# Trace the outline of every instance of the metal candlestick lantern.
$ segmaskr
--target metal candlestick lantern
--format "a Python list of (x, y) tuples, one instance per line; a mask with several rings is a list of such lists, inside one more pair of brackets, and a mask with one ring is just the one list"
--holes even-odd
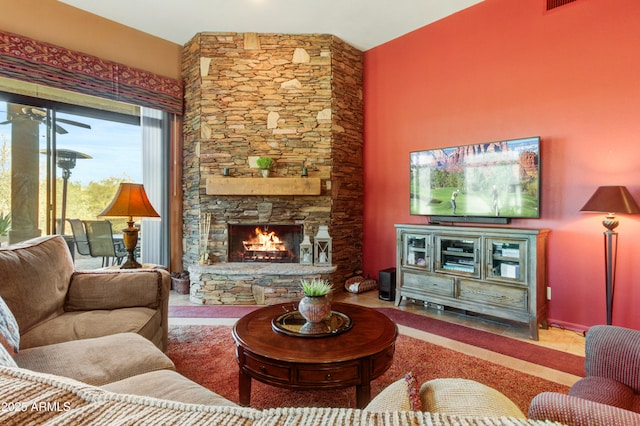
[(302, 265), (313, 265), (313, 247), (309, 239), (309, 235), (305, 235), (302, 242), (300, 244), (300, 256), (299, 263)]
[(324, 225), (320, 225), (317, 233), (314, 238), (314, 264), (320, 266), (327, 266), (331, 265), (332, 259), (332, 240), (328, 232), (328, 226)]

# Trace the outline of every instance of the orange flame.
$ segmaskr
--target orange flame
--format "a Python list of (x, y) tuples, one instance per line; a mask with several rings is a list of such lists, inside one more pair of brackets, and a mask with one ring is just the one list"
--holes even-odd
[(255, 230), (255, 238), (247, 241), (243, 241), (244, 249), (250, 251), (287, 251), (283, 241), (273, 232), (264, 233), (258, 226)]

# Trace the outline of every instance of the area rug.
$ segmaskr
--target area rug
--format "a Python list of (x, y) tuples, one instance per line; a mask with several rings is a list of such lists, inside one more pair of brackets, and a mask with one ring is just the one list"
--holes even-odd
[[(526, 413), (532, 397), (544, 391), (568, 393), (568, 387), (543, 379), (404, 335), (399, 335), (396, 345), (396, 352), (391, 368), (371, 384), (372, 398), (387, 386), (411, 371), (419, 384), (434, 378), (465, 378), (475, 380), (498, 390), (507, 396)], [(238, 367), (235, 357), (235, 344), (231, 334), (232, 326), (174, 325), (169, 328), (169, 346), (166, 354), (174, 361), (178, 372), (209, 389), (238, 404)], [(332, 391), (292, 391), (270, 386), (252, 380), (251, 406), (258, 409), (278, 407), (355, 407), (355, 387)]]
[[(578, 376), (584, 376), (584, 357), (548, 348), (488, 332), (471, 328), (448, 322), (392, 308), (376, 308), (398, 324), (458, 341), (547, 367)], [(215, 306), (210, 305), (206, 306), (169, 306), (169, 317), (182, 318), (239, 318), (261, 307), (254, 305), (233, 305)]]

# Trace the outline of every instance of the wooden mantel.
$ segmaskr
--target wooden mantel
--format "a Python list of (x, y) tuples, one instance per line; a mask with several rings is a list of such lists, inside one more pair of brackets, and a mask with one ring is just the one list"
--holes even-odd
[(228, 177), (208, 177), (206, 181), (206, 195), (320, 195), (321, 191), (321, 178), (301, 177), (238, 178)]

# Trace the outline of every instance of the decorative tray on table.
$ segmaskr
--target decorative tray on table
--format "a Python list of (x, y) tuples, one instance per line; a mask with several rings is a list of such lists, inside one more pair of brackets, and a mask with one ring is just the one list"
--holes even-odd
[(352, 326), (352, 319), (347, 315), (340, 312), (332, 311), (328, 317), (319, 323), (309, 323), (297, 310), (282, 314), (273, 318), (272, 323), (272, 327), (275, 331), (283, 333), (288, 335), (300, 337), (325, 337), (338, 335), (349, 330)]

